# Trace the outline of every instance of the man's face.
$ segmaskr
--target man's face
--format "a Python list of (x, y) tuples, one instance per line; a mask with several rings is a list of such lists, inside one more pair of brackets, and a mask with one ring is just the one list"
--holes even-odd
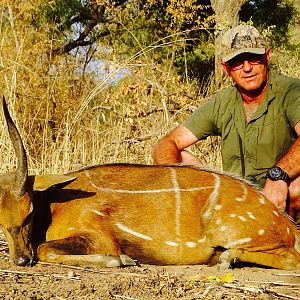
[(270, 57), (270, 51), (268, 48), (263, 55), (247, 53), (240, 54), (229, 61), (225, 63), (222, 62), (222, 66), (224, 70), (233, 80), (239, 88), (247, 92), (254, 92), (262, 88), (267, 80), (268, 72), (267, 66), (269, 65)]

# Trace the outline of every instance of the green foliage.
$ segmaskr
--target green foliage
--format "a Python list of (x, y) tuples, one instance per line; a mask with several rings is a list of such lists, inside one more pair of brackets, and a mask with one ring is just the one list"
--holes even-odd
[(243, 6), (240, 12), (240, 17), (241, 21), (247, 21), (251, 19), (256, 27), (260, 28), (262, 30), (268, 27), (270, 28), (271, 36), (270, 35), (271, 47), (277, 47), (288, 43), (290, 36), (290, 29), (293, 24), (294, 26), (296, 15), (296, 10), (292, 1), (288, 0), (258, 0), (254, 1), (250, 1)]
[(39, 27), (51, 24), (56, 26), (59, 31), (71, 31), (73, 23), (80, 23), (84, 25), (88, 23), (91, 17), (91, 8), (90, 1), (72, 0), (56, 0), (54, 1), (43, 1), (37, 9), (36, 12), (34, 22), (35, 26)]
[[(55, 37), (56, 46), (63, 48), (66, 43), (78, 35), (78, 29), (82, 33), (93, 17), (93, 5), (97, 4), (99, 15), (97, 22), (85, 39), (97, 43), (97, 47), (113, 50), (115, 60), (122, 61), (132, 57), (140, 51), (139, 59), (152, 61), (160, 63), (171, 58), (178, 73), (201, 81), (209, 76), (214, 69), (214, 14), (209, 0), (139, 0), (127, 1), (121, 0), (107, 3), (103, 1), (94, 2), (90, 0), (39, 0), (40, 2), (32, 21), (36, 27), (47, 27), (51, 38)], [(255, 1), (248, 1), (242, 8), (240, 12), (240, 19), (245, 22), (252, 20), (253, 24), (261, 29), (268, 29), (271, 33), (272, 47), (287, 44), (289, 39), (290, 29), (295, 20), (295, 9), (291, 0), (259, 0)], [(83, 43), (82, 47), (88, 45)]]

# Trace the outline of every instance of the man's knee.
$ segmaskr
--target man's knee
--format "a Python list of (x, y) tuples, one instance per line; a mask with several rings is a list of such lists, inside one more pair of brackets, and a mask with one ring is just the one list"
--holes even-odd
[(289, 214), (293, 217), (296, 222), (300, 224), (300, 177), (298, 177), (292, 181), (289, 186), (289, 190), (290, 204)]
[(185, 150), (184, 150), (180, 152), (181, 156), (181, 163), (185, 164), (189, 164), (198, 166), (199, 167), (203, 167), (203, 163), (195, 156), (191, 153)]
[(292, 181), (289, 186), (289, 194), (291, 198), (300, 198), (300, 176), (298, 177), (293, 180)]

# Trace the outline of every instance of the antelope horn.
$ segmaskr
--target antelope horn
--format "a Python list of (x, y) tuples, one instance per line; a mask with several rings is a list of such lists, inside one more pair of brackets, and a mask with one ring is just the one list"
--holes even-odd
[(5, 99), (3, 95), (3, 108), (4, 114), (8, 129), (9, 135), (15, 151), (16, 156), (18, 160), (18, 165), (17, 169), (15, 173), (14, 187), (14, 191), (20, 198), (25, 194), (28, 176), (28, 169), (27, 158), (25, 150), (20, 134), (9, 113)]

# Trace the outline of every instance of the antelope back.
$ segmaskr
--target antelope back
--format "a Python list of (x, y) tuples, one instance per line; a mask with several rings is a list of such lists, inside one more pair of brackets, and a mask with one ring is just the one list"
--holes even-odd
[[(115, 164), (89, 168), (69, 175), (79, 177), (67, 189), (53, 193), (52, 223), (47, 233), (47, 240), (57, 240), (85, 232), (110, 235), (116, 239), (124, 253), (145, 263), (160, 264), (189, 264), (208, 263), (213, 255), (214, 249), (243, 249), (255, 252), (267, 252), (278, 256), (286, 247), (298, 251), (297, 258), (290, 264), (292, 269), (300, 260), (297, 238), (298, 234), (294, 225), (282, 215), (278, 209), (250, 184), (227, 175), (185, 166), (151, 166)], [(73, 199), (77, 201), (59, 204), (57, 199)], [(96, 244), (101, 239), (94, 235)], [(72, 196), (72, 190), (77, 192)], [(86, 195), (77, 191), (84, 191)]]

